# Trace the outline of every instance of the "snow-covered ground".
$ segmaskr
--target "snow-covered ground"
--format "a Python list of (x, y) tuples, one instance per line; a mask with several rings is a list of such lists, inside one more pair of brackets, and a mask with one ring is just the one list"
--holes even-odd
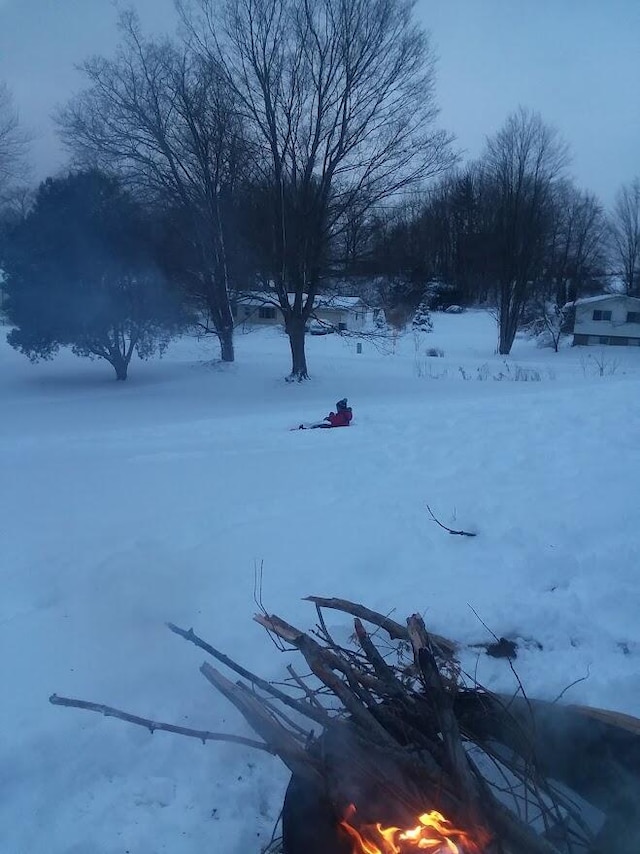
[[(204, 655), (165, 629), (167, 619), (193, 629), (257, 672), (278, 679), (293, 658), (280, 654), (252, 621), (255, 566), (264, 563), (264, 606), (307, 628), (315, 614), (300, 598), (311, 593), (353, 598), (401, 618), (420, 609), (432, 629), (471, 645), (488, 639), (471, 606), (497, 634), (521, 638), (517, 669), (531, 696), (551, 698), (585, 675), (563, 698), (640, 715), (640, 639), (639, 602), (640, 349), (565, 349), (556, 354), (519, 339), (509, 359), (494, 356), (495, 328), (487, 313), (469, 312), (459, 316), (435, 315), (435, 330), (415, 347), (411, 333), (383, 352), (366, 340), (359, 355), (354, 341), (330, 336), (308, 340), (311, 383), (286, 384), (287, 341), (273, 329), (237, 337), (238, 361), (230, 367), (209, 362), (213, 343), (184, 339), (162, 361), (133, 364), (127, 384), (115, 383), (109, 366), (64, 356), (36, 367), (4, 345), (0, 346), (0, 517), (2, 569), (0, 612), (0, 851), (15, 854), (186, 854), (258, 852), (267, 841), (281, 805), (287, 775), (277, 760), (237, 746), (196, 742), (144, 730), (90, 713), (49, 706), (51, 692), (112, 704), (142, 715), (199, 728), (243, 733), (243, 723), (197, 672)], [(349, 430), (289, 432), (289, 426), (322, 416), (345, 394), (355, 410)], [(477, 676), (493, 688), (511, 690), (515, 685), (507, 663), (480, 656)], [(444, 522), (479, 532), (475, 540), (450, 536), (428, 519), (426, 502)], [(425, 357), (424, 347), (442, 348), (443, 358)], [(520, 369), (539, 381), (512, 381)], [(468, 650), (464, 663), (475, 668), (475, 653)], [(348, 626), (336, 615), (333, 624), (339, 632)]]

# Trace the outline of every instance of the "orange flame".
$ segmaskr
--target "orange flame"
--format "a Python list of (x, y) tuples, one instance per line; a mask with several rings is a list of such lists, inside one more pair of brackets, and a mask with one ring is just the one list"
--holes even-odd
[(384, 827), (380, 824), (362, 826), (360, 831), (351, 825), (348, 819), (352, 818), (356, 810), (352, 804), (346, 817), (340, 823), (341, 828), (346, 832), (353, 842), (352, 854), (408, 854), (415, 849), (433, 854), (481, 854), (481, 849), (467, 832), (456, 828), (440, 813), (434, 810), (419, 816), (417, 825), (413, 828), (403, 830), (396, 827)]

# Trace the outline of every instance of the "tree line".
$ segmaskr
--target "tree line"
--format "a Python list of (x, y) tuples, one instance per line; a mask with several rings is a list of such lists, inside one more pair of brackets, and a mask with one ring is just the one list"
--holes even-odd
[(497, 308), (500, 353), (509, 354), (518, 328), (532, 320), (543, 323), (556, 317), (565, 305), (578, 298), (607, 289), (614, 272), (627, 293), (639, 295), (640, 180), (621, 189), (609, 216), (593, 193), (580, 189), (568, 176), (569, 151), (559, 136), (537, 113), (519, 107), (494, 136), (489, 138), (478, 160), (451, 171), (422, 193), (389, 210), (375, 213), (358, 227), (358, 248), (344, 247), (346, 264), (353, 273), (370, 279), (379, 276), (381, 298), (393, 304), (404, 294), (411, 311), (423, 296), (426, 282), (432, 300), (461, 305), (481, 304)]
[[(606, 216), (597, 199), (567, 178), (568, 148), (539, 115), (522, 108), (510, 115), (476, 162), (461, 167), (451, 135), (438, 127), (433, 49), (408, 0), (185, 0), (180, 6), (182, 37), (146, 39), (133, 12), (120, 16), (121, 41), (115, 56), (90, 58), (83, 64), (85, 87), (58, 112), (57, 124), (74, 166), (67, 176), (46, 180), (28, 207), (9, 206), (14, 216), (5, 219), (0, 265), (5, 271), (6, 312), (14, 325), (9, 341), (32, 358), (47, 358), (64, 344), (81, 353), (108, 359), (122, 380), (133, 351), (147, 356), (191, 323), (216, 334), (224, 362), (234, 360), (234, 299), (239, 292), (269, 288), (280, 309), (291, 349), (291, 379), (308, 377), (304, 334), (318, 294), (337, 278), (379, 283), (376, 294), (391, 314), (411, 313), (428, 296), (466, 304), (485, 303), (498, 309), (500, 353), (509, 353), (518, 327), (532, 314), (542, 314), (601, 287), (613, 264), (631, 294), (640, 291), (640, 180), (620, 190), (612, 216)], [(0, 90), (0, 192), (23, 154), (24, 142), (4, 90)]]

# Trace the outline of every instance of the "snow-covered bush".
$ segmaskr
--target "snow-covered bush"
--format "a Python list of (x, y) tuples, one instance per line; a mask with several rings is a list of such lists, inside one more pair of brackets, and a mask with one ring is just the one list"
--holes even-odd
[(531, 318), (526, 325), (525, 329), (529, 337), (535, 338), (536, 346), (540, 348), (552, 348), (557, 352), (559, 348), (561, 339), (566, 329), (566, 308), (548, 300), (541, 300), (532, 306), (530, 314)]
[(380, 333), (388, 332), (388, 324), (386, 318), (385, 313), (383, 309), (378, 309), (375, 314), (373, 324), (376, 331)]
[(544, 349), (549, 348), (553, 348), (557, 349), (553, 336), (549, 330), (544, 330), (535, 336), (535, 343), (537, 348)]
[(412, 323), (412, 328), (414, 332), (418, 332), (429, 333), (433, 331), (433, 324), (427, 302), (423, 300), (416, 311)]

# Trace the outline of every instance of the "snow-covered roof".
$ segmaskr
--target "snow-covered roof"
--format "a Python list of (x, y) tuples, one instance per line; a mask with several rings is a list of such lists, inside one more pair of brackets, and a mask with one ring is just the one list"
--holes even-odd
[(361, 298), (356, 296), (334, 296), (320, 295), (317, 299), (320, 306), (332, 307), (346, 309), (353, 309), (359, 307), (363, 302)]
[(278, 299), (276, 294), (272, 292), (246, 292), (235, 294), (232, 298), (236, 299), (239, 303), (245, 304), (262, 305), (267, 305), (269, 304), (278, 305)]
[(640, 304), (640, 298), (628, 296), (628, 295), (620, 293), (613, 293), (609, 294), (604, 294), (590, 297), (582, 298), (572, 302), (567, 303), (566, 307), (578, 306), (601, 302), (616, 299), (625, 299)]
[[(320, 309), (353, 310), (363, 305), (363, 300), (357, 296), (337, 296), (320, 294), (314, 298), (314, 309)], [(250, 292), (237, 295), (238, 302), (242, 304), (255, 305), (272, 305), (279, 306), (278, 296), (273, 292)], [(287, 295), (291, 304), (294, 302), (295, 295), (291, 293)]]

